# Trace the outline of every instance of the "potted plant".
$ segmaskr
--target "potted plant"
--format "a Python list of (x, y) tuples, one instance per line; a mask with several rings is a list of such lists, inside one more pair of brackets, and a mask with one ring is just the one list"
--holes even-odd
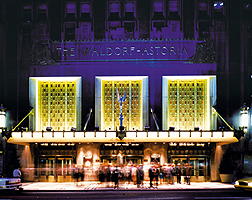
[(227, 150), (224, 154), (221, 161), (219, 168), (219, 171), (221, 182), (230, 183), (232, 182), (234, 174), (235, 166), (233, 160), (233, 152), (229, 150)]

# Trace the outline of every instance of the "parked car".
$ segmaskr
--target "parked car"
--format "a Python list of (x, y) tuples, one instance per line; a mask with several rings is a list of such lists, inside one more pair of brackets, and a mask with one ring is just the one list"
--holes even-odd
[(19, 178), (8, 178), (6, 177), (2, 174), (0, 174), (0, 191), (3, 190), (21, 190), (19, 191), (23, 190), (21, 182), (21, 179)]
[(240, 179), (236, 181), (234, 185), (235, 189), (245, 190), (249, 190), (252, 191), (252, 177), (248, 177), (246, 178)]

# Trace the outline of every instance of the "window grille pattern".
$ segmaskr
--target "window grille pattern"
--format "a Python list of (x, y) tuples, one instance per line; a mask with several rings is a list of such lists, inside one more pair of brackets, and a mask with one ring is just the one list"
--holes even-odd
[(72, 127), (76, 127), (76, 81), (38, 81), (38, 121), (40, 130), (46, 130), (46, 127), (52, 127), (52, 130), (58, 131), (62, 131), (64, 130), (69, 131)]
[(203, 79), (198, 79), (196, 80), (168, 80), (168, 123), (170, 127), (175, 127), (175, 129), (186, 130), (193, 130), (196, 126), (203, 130), (207, 127), (207, 80)]
[(117, 100), (117, 87), (119, 92), (120, 96), (124, 95), (126, 88), (127, 90), (125, 103), (124, 101), (123, 105), (122, 112), (124, 120), (123, 121), (123, 126), (128, 130), (141, 130), (142, 124), (142, 120), (141, 111), (142, 107), (141, 80), (128, 80), (124, 81), (102, 80), (102, 97), (103, 101), (102, 105), (104, 109), (102, 116), (103, 116), (102, 123), (104, 127), (101, 129), (110, 130), (119, 130), (120, 122), (119, 118), (120, 114), (120, 104)]

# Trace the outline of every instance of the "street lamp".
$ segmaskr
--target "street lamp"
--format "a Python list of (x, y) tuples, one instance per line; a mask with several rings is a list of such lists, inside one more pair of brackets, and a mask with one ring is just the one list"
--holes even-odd
[(247, 131), (249, 118), (248, 113), (249, 107), (246, 106), (246, 104), (244, 104), (241, 109), (240, 113), (241, 115), (241, 119), (240, 123), (242, 130), (243, 128), (244, 133), (248, 132)]
[(3, 129), (6, 128), (6, 120), (5, 122), (6, 117), (6, 113), (4, 107), (3, 109), (3, 104), (1, 104), (0, 111), (0, 131), (2, 134)]
[(4, 140), (2, 139), (3, 135), (3, 131), (6, 131), (6, 114), (5, 110), (3, 106), (3, 104), (1, 104), (0, 111), (0, 135), (1, 133), (0, 142), (2, 151), (0, 151), (0, 172), (4, 172), (5, 171), (4, 168), (5, 152), (6, 145), (5, 144)]

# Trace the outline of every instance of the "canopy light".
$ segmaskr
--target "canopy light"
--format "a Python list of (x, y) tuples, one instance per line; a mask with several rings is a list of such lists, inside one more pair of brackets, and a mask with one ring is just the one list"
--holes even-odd
[(218, 10), (222, 9), (224, 5), (223, 1), (215, 1), (213, 5), (214, 7), (214, 9)]
[(76, 131), (76, 128), (72, 127), (71, 128), (72, 133), (74, 131)]
[(46, 131), (51, 131), (52, 129), (52, 127), (48, 127), (47, 126)]
[(171, 146), (177, 146), (177, 143), (174, 143), (172, 142), (168, 144)]

